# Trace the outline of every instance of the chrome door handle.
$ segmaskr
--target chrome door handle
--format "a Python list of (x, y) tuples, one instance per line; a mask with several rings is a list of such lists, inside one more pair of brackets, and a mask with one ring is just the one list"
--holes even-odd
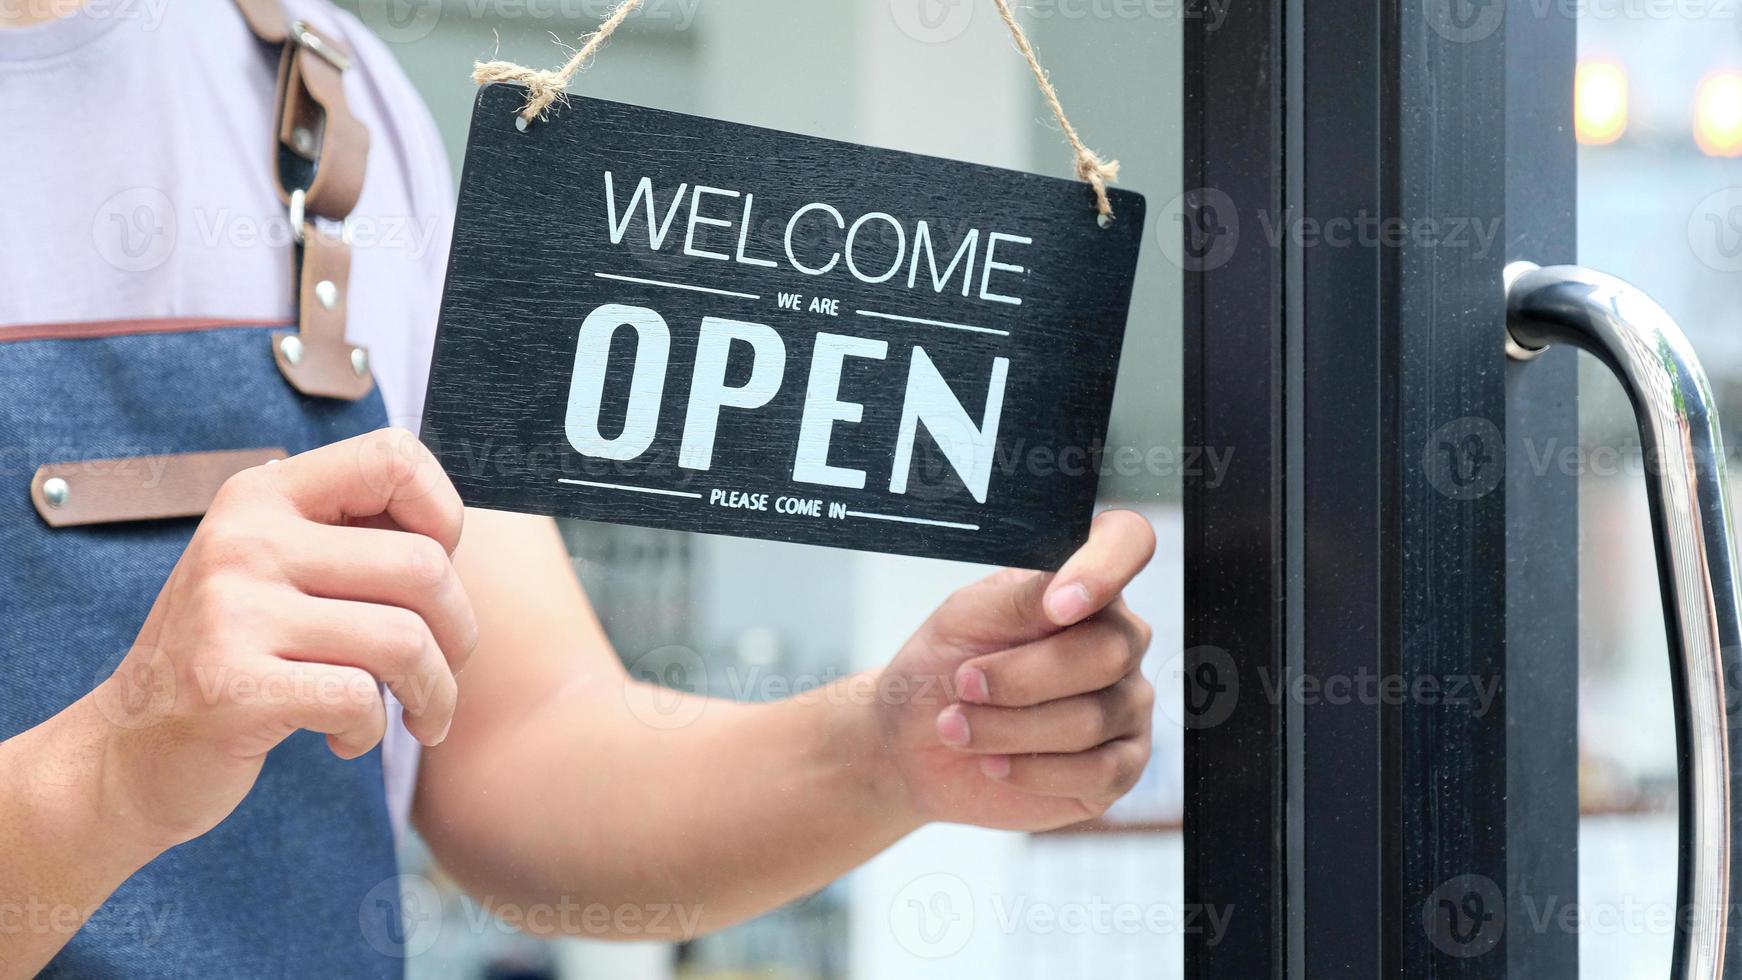
[(1742, 889), (1732, 852), (1733, 796), (1742, 786), (1734, 761), (1742, 747), (1729, 709), (1742, 679), (1742, 616), (1732, 541), (1724, 453), (1716, 404), (1706, 376), (1686, 337), (1667, 313), (1643, 293), (1620, 280), (1576, 266), (1539, 267), (1522, 261), (1506, 267), (1508, 353), (1526, 360), (1552, 343), (1564, 342), (1592, 353), (1617, 375), (1633, 404), (1647, 461), (1647, 486), (1674, 680), (1679, 769), (1680, 845), (1675, 949), (1671, 976), (1680, 980), (1712, 980), (1742, 971), (1742, 942), (1730, 927), (1730, 902)]

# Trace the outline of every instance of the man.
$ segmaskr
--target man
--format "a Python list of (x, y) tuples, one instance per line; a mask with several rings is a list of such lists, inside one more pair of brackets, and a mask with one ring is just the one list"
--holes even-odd
[[(317, 2), (288, 4), (318, 39), (287, 39), (270, 3), (149, 6), (66, 0), (0, 4), (0, 214), (0, 480), (0, 750), (0, 976), (396, 976), (402, 965), (359, 924), (397, 912), (391, 838), (406, 809), (447, 872), (499, 903), (688, 909), (689, 917), (615, 917), (627, 939), (668, 939), (741, 921), (812, 891), (930, 821), (1038, 831), (1095, 817), (1135, 782), (1149, 755), (1152, 690), (1137, 668), (1151, 634), (1119, 597), (1154, 549), (1151, 529), (1134, 513), (1101, 514), (1086, 545), (1055, 575), (1007, 570), (951, 596), (883, 668), (785, 702), (685, 704), (682, 725), (649, 724), (662, 693), (630, 680), (597, 624), (550, 520), (467, 510), (415, 436), (386, 422), (416, 420), (441, 277), (450, 191), (433, 124), (386, 53), (356, 22)], [(367, 178), (351, 214), (356, 247), (348, 274), (293, 294), (289, 256), (310, 268), (303, 222), (287, 227), (272, 167), (304, 134), (275, 128), (274, 45), (291, 43), (344, 70), (344, 96), (371, 136)], [(342, 312), (366, 396), (310, 396), (283, 327), (308, 319), (316, 304)], [(195, 522), (175, 495), (222, 466), (235, 469)]]

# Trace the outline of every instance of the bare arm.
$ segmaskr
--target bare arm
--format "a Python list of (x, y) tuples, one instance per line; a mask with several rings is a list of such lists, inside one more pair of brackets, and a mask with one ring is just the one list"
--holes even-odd
[(161, 853), (162, 844), (141, 837), (125, 808), (105, 784), (106, 734), (111, 727), (89, 695), (37, 727), (0, 744), (0, 922), (0, 978), (28, 978), (45, 966), (117, 887)]
[(955, 595), (887, 667), (787, 701), (749, 706), (652, 689), (627, 678), (572, 574), (554, 525), (545, 520), (473, 511), (455, 562), (480, 617), (481, 645), (463, 675), (452, 737), (425, 755), (414, 817), (440, 862), (484, 903), (537, 931), (673, 940), (728, 925), (812, 892), (930, 820), (947, 820), (1029, 829), (1065, 825), (1097, 814), (1133, 784), (1147, 757), (1151, 691), (1135, 668), (1149, 633), (1117, 600), (1118, 591), (1148, 559), (1154, 537), (1136, 515), (1119, 515), (1059, 578), (1010, 571)]

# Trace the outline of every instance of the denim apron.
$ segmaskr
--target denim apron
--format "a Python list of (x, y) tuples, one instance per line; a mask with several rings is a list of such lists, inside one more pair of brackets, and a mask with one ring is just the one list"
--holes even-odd
[[(100, 337), (0, 340), (0, 467), (9, 485), (0, 495), (0, 739), (34, 727), (89, 691), (119, 664), (196, 525), (194, 518), (51, 528), (33, 509), (27, 483), (38, 464), (271, 446), (297, 453), (384, 426), (386, 417), (378, 391), (354, 401), (308, 397), (294, 390), (274, 364), (269, 328), (249, 325), (199, 326), (162, 332), (147, 321)], [(348, 978), (401, 977), (398, 874), (379, 749), (349, 763), (334, 757), (320, 734), (298, 731), (269, 754), (256, 784), (234, 813), (214, 830), (161, 856), (122, 885), (54, 959), (42, 976), (78, 978), (295, 977)]]

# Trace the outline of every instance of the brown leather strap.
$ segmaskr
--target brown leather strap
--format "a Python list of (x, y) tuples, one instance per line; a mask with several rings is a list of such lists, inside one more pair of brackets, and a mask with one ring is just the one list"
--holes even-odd
[(288, 382), (305, 395), (351, 400), (362, 398), (373, 386), (365, 351), (347, 343), (345, 330), (350, 252), (348, 245), (319, 227), (316, 217), (343, 224), (361, 195), (369, 143), (368, 132), (347, 108), (342, 81), (352, 54), (340, 41), (301, 21), (288, 22), (279, 0), (235, 0), (251, 31), (265, 44), (281, 47), (274, 142), (275, 180), (281, 200), (289, 207), (294, 237), (293, 281), (298, 284), (298, 334), (274, 333), (272, 354)]
[(36, 471), (31, 484), (31, 496), (37, 512), (48, 525), (58, 527), (203, 516), (222, 485), (238, 472), (288, 455), (280, 447), (243, 450), (82, 461), (44, 465)]
[(346, 339), (347, 306), (350, 248), (342, 239), (312, 226), (300, 250), (299, 288), (300, 332), (293, 334), (282, 330), (273, 334), (273, 353), (281, 371), (305, 395), (354, 401), (368, 393), (372, 384), (366, 348), (350, 345)]
[(280, 198), (288, 205), (292, 193), (300, 186), (306, 191), (305, 210), (308, 215), (341, 221), (350, 214), (361, 192), (369, 146), (368, 132), (349, 111), (343, 92), (343, 72), (349, 65), (350, 52), (335, 41), (299, 21), (284, 46), (279, 70), (277, 135), (281, 165), (277, 174)]
[(271, 45), (281, 44), (285, 41), (288, 22), (285, 13), (279, 0), (236, 0), (236, 4), (252, 32), (264, 43)]
[(206, 331), (219, 329), (250, 328), (282, 325), (282, 319), (260, 320), (239, 319), (232, 317), (150, 317), (130, 320), (88, 321), (0, 325), (0, 344), (41, 340), (74, 340)]

